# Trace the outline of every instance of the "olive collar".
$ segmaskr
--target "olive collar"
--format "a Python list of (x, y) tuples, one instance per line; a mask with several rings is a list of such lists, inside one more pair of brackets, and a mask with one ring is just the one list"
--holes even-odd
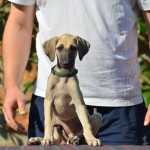
[(78, 70), (74, 68), (72, 70), (68, 72), (58, 72), (54, 70), (55, 66), (53, 68), (52, 66), (51, 72), (52, 74), (57, 76), (60, 77), (71, 77), (75, 76), (78, 72)]

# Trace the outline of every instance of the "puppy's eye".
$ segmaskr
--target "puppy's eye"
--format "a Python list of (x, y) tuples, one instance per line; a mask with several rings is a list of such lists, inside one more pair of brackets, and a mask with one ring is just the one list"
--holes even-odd
[(71, 45), (70, 48), (72, 51), (76, 51), (77, 49), (78, 48), (74, 45)]
[(60, 51), (62, 51), (64, 47), (65, 46), (61, 45), (56, 48), (56, 49)]

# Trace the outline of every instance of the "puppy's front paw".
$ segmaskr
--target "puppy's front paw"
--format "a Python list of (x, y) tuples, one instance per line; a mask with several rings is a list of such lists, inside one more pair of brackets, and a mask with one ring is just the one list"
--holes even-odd
[(41, 145), (44, 146), (49, 146), (53, 145), (53, 144), (50, 139), (44, 139), (41, 141)]
[(69, 138), (68, 137), (67, 144), (78, 145), (79, 145), (79, 140), (78, 136), (74, 136)]
[(86, 141), (89, 146), (100, 146), (101, 145), (101, 141), (100, 140), (93, 137), (89, 138), (91, 139), (86, 140)]
[(32, 137), (28, 140), (27, 145), (41, 145), (41, 140), (42, 142), (43, 138), (37, 137)]

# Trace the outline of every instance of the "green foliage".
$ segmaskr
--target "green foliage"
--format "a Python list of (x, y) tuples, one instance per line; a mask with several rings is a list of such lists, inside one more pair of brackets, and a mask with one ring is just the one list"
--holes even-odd
[(29, 62), (30, 61), (34, 63), (38, 63), (38, 58), (36, 53), (32, 53), (34, 54), (29, 58)]
[(142, 54), (139, 59), (140, 64), (141, 68), (141, 77), (140, 79), (141, 87), (144, 99), (145, 99), (145, 102), (147, 106), (150, 104), (150, 56), (149, 58), (146, 54)]
[(141, 77), (140, 79), (141, 87), (144, 99), (147, 106), (150, 104), (150, 57), (149, 53), (148, 36), (148, 32), (146, 23), (145, 23), (143, 18), (141, 15), (138, 19), (138, 33), (139, 49), (140, 53), (138, 58), (141, 68)]

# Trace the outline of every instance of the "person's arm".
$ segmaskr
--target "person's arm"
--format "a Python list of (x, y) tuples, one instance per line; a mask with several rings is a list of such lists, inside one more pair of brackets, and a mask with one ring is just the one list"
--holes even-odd
[[(144, 17), (148, 27), (148, 31), (149, 41), (149, 50), (150, 48), (150, 11), (145, 11), (144, 13)], [(145, 118), (144, 125), (146, 126), (150, 125), (150, 106), (149, 104), (148, 108)]]
[(6, 95), (4, 101), (3, 107), (3, 111), (5, 118), (6, 122), (15, 130), (21, 132), (24, 130), (24, 127), (15, 120), (13, 114), (17, 107), (19, 108), (19, 113), (21, 114), (25, 114), (25, 97), (23, 93), (21, 92), (20, 87), (21, 82), (23, 75), (28, 59), (30, 51), (31, 41), (35, 11), (35, 6), (33, 5), (25, 6), (12, 3), (11, 6), (10, 14), (5, 27), (3, 38), (3, 55), (4, 77), (4, 86), (6, 91)]

